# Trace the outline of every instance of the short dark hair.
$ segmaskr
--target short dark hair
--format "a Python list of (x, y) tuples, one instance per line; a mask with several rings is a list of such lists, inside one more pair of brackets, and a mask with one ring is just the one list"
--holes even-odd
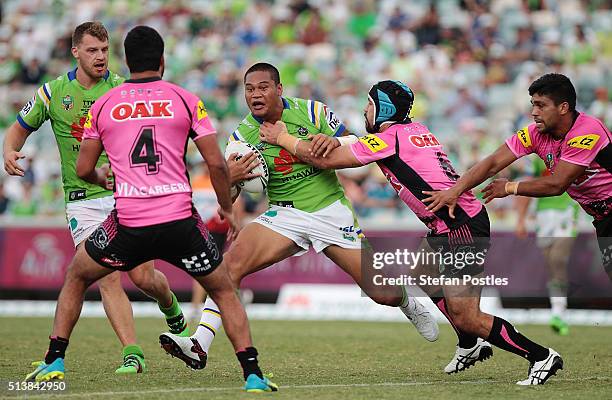
[(550, 73), (542, 76), (535, 80), (529, 87), (529, 95), (532, 96), (536, 94), (549, 97), (554, 103), (556, 106), (566, 101), (569, 105), (570, 111), (574, 111), (576, 106), (576, 92), (574, 87), (569, 78), (564, 75), (556, 73)]
[(72, 46), (75, 47), (79, 45), (82, 41), (83, 37), (88, 34), (102, 41), (108, 41), (109, 37), (108, 33), (106, 29), (102, 23), (98, 21), (89, 21), (81, 24), (76, 27), (72, 35)]
[(158, 32), (154, 29), (148, 26), (137, 26), (129, 31), (124, 41), (124, 47), (127, 64), (131, 73), (150, 71), (155, 71), (159, 70), (164, 50), (164, 41)]
[(260, 71), (268, 72), (276, 85), (280, 84), (280, 73), (276, 67), (268, 63), (261, 62), (253, 65), (245, 72), (244, 79), (245, 83), (247, 75), (253, 72)]

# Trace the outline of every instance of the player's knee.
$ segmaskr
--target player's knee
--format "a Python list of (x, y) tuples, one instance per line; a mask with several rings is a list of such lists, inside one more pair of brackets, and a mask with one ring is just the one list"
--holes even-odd
[(234, 287), (238, 288), (240, 287), (240, 283), (244, 276), (243, 267), (242, 263), (240, 262), (239, 258), (233, 255), (226, 253), (223, 260), (224, 267), (226, 268), (229, 277)]
[(68, 267), (66, 272), (65, 279), (64, 278), (65, 283), (75, 283), (84, 284), (87, 288), (96, 281), (85, 272), (83, 265), (77, 256), (73, 259), (71, 263)]
[(113, 272), (104, 277), (100, 279), (98, 283), (100, 291), (104, 293), (111, 293), (118, 290), (122, 290), (121, 281), (121, 277), (119, 272)]
[(148, 274), (143, 273), (140, 271), (136, 272), (138, 273), (133, 273), (133, 270), (129, 275), (130, 279), (135, 286), (142, 290), (146, 288), (148, 284), (149, 286), (149, 282), (151, 279), (146, 275), (150, 275)]

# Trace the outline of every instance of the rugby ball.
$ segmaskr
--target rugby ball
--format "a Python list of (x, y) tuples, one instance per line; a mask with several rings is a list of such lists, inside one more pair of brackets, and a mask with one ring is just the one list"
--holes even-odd
[(235, 185), (241, 189), (253, 193), (261, 193), (266, 191), (269, 175), (268, 169), (264, 158), (260, 151), (256, 147), (249, 143), (242, 141), (232, 141), (228, 143), (225, 152), (225, 157), (227, 161), (232, 153), (237, 153), (234, 160), (238, 160), (248, 153), (254, 152), (260, 164), (251, 171), (251, 173), (258, 173), (261, 175), (251, 179), (240, 182)]

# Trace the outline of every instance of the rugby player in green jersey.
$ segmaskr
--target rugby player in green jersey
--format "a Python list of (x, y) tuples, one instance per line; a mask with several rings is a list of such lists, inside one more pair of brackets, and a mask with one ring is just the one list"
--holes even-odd
[[(569, 334), (569, 325), (564, 319), (564, 315), (567, 308), (567, 297), (568, 281), (567, 270), (572, 248), (576, 237), (579, 211), (579, 205), (566, 192), (558, 196), (537, 198), (535, 216), (536, 244), (542, 251), (549, 274), (548, 289), (551, 308), (551, 319), (549, 324), (553, 331), (564, 337)], [(521, 196), (516, 198), (517, 218), (516, 235), (520, 238), (527, 238), (526, 221), (531, 198)], [(540, 158), (533, 158), (531, 176), (535, 177), (548, 176), (551, 172)]]
[[(24, 170), (17, 161), (26, 157), (20, 152), (28, 136), (38, 129), (46, 120), (50, 120), (60, 154), (63, 187), (65, 192), (66, 216), (75, 246), (79, 246), (106, 218), (114, 206), (113, 191), (85, 182), (76, 176), (76, 162), (82, 138), (83, 128), (89, 110), (96, 99), (123, 82), (123, 78), (108, 70), (108, 32), (100, 22), (86, 22), (76, 27), (72, 37), (72, 53), (77, 62), (77, 68), (41, 86), (17, 115), (17, 121), (7, 130), (3, 146), (4, 166), (7, 173), (14, 176), (24, 176)], [(116, 373), (140, 373), (146, 370), (143, 351), (136, 343), (136, 336), (131, 305), (121, 285), (119, 271), (110, 274), (98, 282), (105, 311), (112, 326), (123, 347), (123, 364), (117, 369)], [(173, 333), (186, 335), (188, 332), (183, 315), (175, 295), (171, 292), (164, 274), (154, 269), (153, 263), (149, 261), (128, 273), (135, 285), (158, 301), (159, 308), (165, 315), (169, 328)], [(54, 367), (37, 374), (36, 380), (57, 378), (63, 380), (63, 365)], [(98, 167), (108, 163), (108, 157), (103, 153), (98, 162)], [(44, 362), (37, 362), (38, 370), (45, 367)]]
[[(322, 252), (349, 275), (377, 303), (400, 308), (413, 323), (421, 335), (431, 342), (438, 338), (438, 326), (432, 315), (403, 287), (396, 286), (384, 293), (375, 293), (362, 282), (362, 239), (366, 243), (351, 206), (345, 195), (334, 170), (321, 170), (304, 163), (279, 146), (262, 142), (259, 137), (259, 127), (265, 121), (273, 123), (282, 119), (291, 134), (302, 138), (319, 134), (340, 137), (346, 129), (337, 116), (324, 104), (318, 101), (284, 97), (278, 70), (270, 64), (258, 63), (248, 68), (244, 77), (245, 99), (251, 112), (231, 135), (230, 140), (245, 141), (257, 147), (263, 156), (270, 172), (267, 189), (269, 209), (243, 228), (235, 241), (224, 256), (232, 279), (237, 287), (245, 276), (290, 257), (303, 254), (312, 246), (316, 252)], [(217, 305), (209, 298), (205, 303), (200, 323), (196, 332), (189, 339), (165, 332), (159, 339), (165, 343), (172, 341), (176, 345), (164, 348), (171, 354), (184, 360), (188, 366), (197, 369), (204, 368), (207, 355), (192, 350), (197, 342), (206, 354), (222, 321)], [(233, 183), (250, 178), (251, 174), (237, 173), (236, 163), (229, 163)], [(251, 164), (250, 168), (238, 168), (243, 172), (248, 171), (256, 164)], [(246, 163), (253, 159), (252, 155), (244, 157)]]

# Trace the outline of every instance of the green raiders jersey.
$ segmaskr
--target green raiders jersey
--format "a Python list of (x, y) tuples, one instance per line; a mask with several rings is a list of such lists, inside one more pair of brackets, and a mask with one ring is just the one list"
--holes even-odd
[[(93, 103), (110, 89), (121, 84), (125, 80), (116, 74), (109, 71), (96, 85), (89, 89), (85, 89), (76, 79), (76, 68), (66, 74), (60, 76), (54, 80), (43, 84), (36, 92), (33, 97), (22, 109), (17, 116), (17, 120), (21, 126), (31, 132), (36, 131), (46, 120), (50, 120), (60, 154), (62, 178), (66, 202), (97, 198), (112, 195), (111, 191), (106, 190), (99, 186), (85, 182), (76, 175), (76, 163), (82, 139), (83, 127), (88, 113)], [(104, 152), (98, 161), (98, 166), (109, 162)]]
[[(256, 146), (265, 158), (269, 170), (268, 189), (269, 203), (286, 206), (291, 206), (306, 212), (313, 212), (326, 207), (338, 200), (344, 198), (343, 188), (338, 181), (335, 170), (321, 170), (304, 163), (281, 147), (263, 142), (259, 139), (259, 127), (263, 121), (249, 114), (240, 124), (230, 137), (230, 141), (241, 140)], [(345, 130), (344, 126), (335, 114), (323, 103), (317, 101), (283, 97), (284, 108), (281, 119), (286, 124), (289, 134), (304, 139), (310, 134), (315, 135), (320, 133), (332, 136), (340, 136)]]
[[(559, 210), (563, 210), (574, 207), (577, 213), (578, 211), (578, 204), (565, 192), (559, 196), (547, 197), (538, 197), (536, 203), (536, 211), (555, 209)], [(532, 167), (533, 168), (532, 175), (536, 177), (546, 176), (551, 174), (542, 160), (538, 157), (534, 157)]]

